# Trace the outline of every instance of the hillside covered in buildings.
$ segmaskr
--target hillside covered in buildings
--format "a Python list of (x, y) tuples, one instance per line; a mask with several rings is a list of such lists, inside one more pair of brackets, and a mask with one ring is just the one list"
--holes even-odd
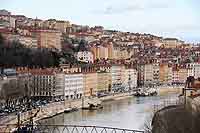
[[(120, 92), (140, 86), (152, 86), (159, 85), (184, 84), (188, 76), (193, 76), (197, 79), (200, 74), (200, 46), (197, 44), (190, 44), (176, 38), (168, 38), (160, 37), (155, 35), (125, 32), (105, 29), (101, 26), (92, 27), (74, 24), (68, 21), (52, 19), (45, 20), (29, 18), (23, 15), (15, 15), (5, 10), (0, 10), (0, 52), (1, 82), (0, 89), (5, 101), (16, 99), (20, 97), (26, 97), (30, 96), (36, 98), (40, 97), (57, 98), (80, 98), (83, 96), (89, 96), (111, 91)], [(15, 81), (23, 81), (21, 86)], [(25, 93), (27, 88), (35, 88)], [(12, 90), (8, 94), (5, 88)], [(15, 87), (22, 88), (16, 91)]]

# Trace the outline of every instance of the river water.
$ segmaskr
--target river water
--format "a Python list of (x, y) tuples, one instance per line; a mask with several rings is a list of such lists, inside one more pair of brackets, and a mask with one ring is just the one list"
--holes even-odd
[(148, 122), (152, 117), (153, 112), (155, 105), (157, 105), (161, 104), (165, 101), (171, 99), (176, 99), (177, 95), (175, 94), (169, 94), (162, 96), (146, 97), (142, 97), (138, 98), (134, 97), (115, 101), (111, 101), (103, 103), (103, 109), (91, 111), (85, 110), (80, 110), (76, 112), (70, 113), (64, 113), (48, 119), (42, 120), (39, 122), (51, 125), (62, 125), (66, 124), (70, 125), (90, 125), (101, 126), (114, 127), (132, 129), (140, 129), (140, 130), (144, 129), (144, 124)]

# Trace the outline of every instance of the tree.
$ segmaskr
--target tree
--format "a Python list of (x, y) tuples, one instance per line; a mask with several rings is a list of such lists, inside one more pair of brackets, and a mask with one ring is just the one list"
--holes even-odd
[(77, 49), (77, 53), (79, 51), (86, 51), (87, 49), (87, 42), (85, 40), (81, 40)]

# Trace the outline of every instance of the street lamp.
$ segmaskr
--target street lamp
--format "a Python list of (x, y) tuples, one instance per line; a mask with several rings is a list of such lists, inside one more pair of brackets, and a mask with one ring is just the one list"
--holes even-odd
[(19, 133), (20, 131), (20, 125), (21, 124), (20, 120), (21, 122), (20, 118), (21, 112), (20, 112), (18, 113), (17, 114), (17, 129)]
[(182, 90), (183, 91), (184, 99), (184, 105), (186, 108), (187, 100), (187, 95), (186, 91), (192, 91), (195, 89), (191, 88), (192, 81), (193, 83), (194, 81), (195, 80), (193, 76), (189, 76), (186, 81), (185, 86)]
[(128, 80), (129, 90), (128, 90), (130, 93), (131, 89), (131, 75), (129, 73), (129, 82)]

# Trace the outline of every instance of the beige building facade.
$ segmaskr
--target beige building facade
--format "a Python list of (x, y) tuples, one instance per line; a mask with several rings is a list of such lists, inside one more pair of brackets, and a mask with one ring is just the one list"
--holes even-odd
[(47, 48), (61, 50), (61, 32), (53, 30), (32, 30), (31, 32), (33, 36), (37, 38), (38, 42), (38, 47), (41, 48)]
[(97, 75), (97, 94), (102, 92), (106, 92), (111, 91), (111, 74), (107, 72), (98, 72)]
[(84, 87), (83, 91), (84, 97), (86, 97), (95, 96), (97, 92), (97, 73), (95, 72), (85, 72), (87, 73), (83, 73), (83, 81)]
[(56, 21), (55, 25), (55, 29), (58, 30), (63, 33), (66, 33), (67, 30), (66, 29), (71, 26), (69, 21)]

